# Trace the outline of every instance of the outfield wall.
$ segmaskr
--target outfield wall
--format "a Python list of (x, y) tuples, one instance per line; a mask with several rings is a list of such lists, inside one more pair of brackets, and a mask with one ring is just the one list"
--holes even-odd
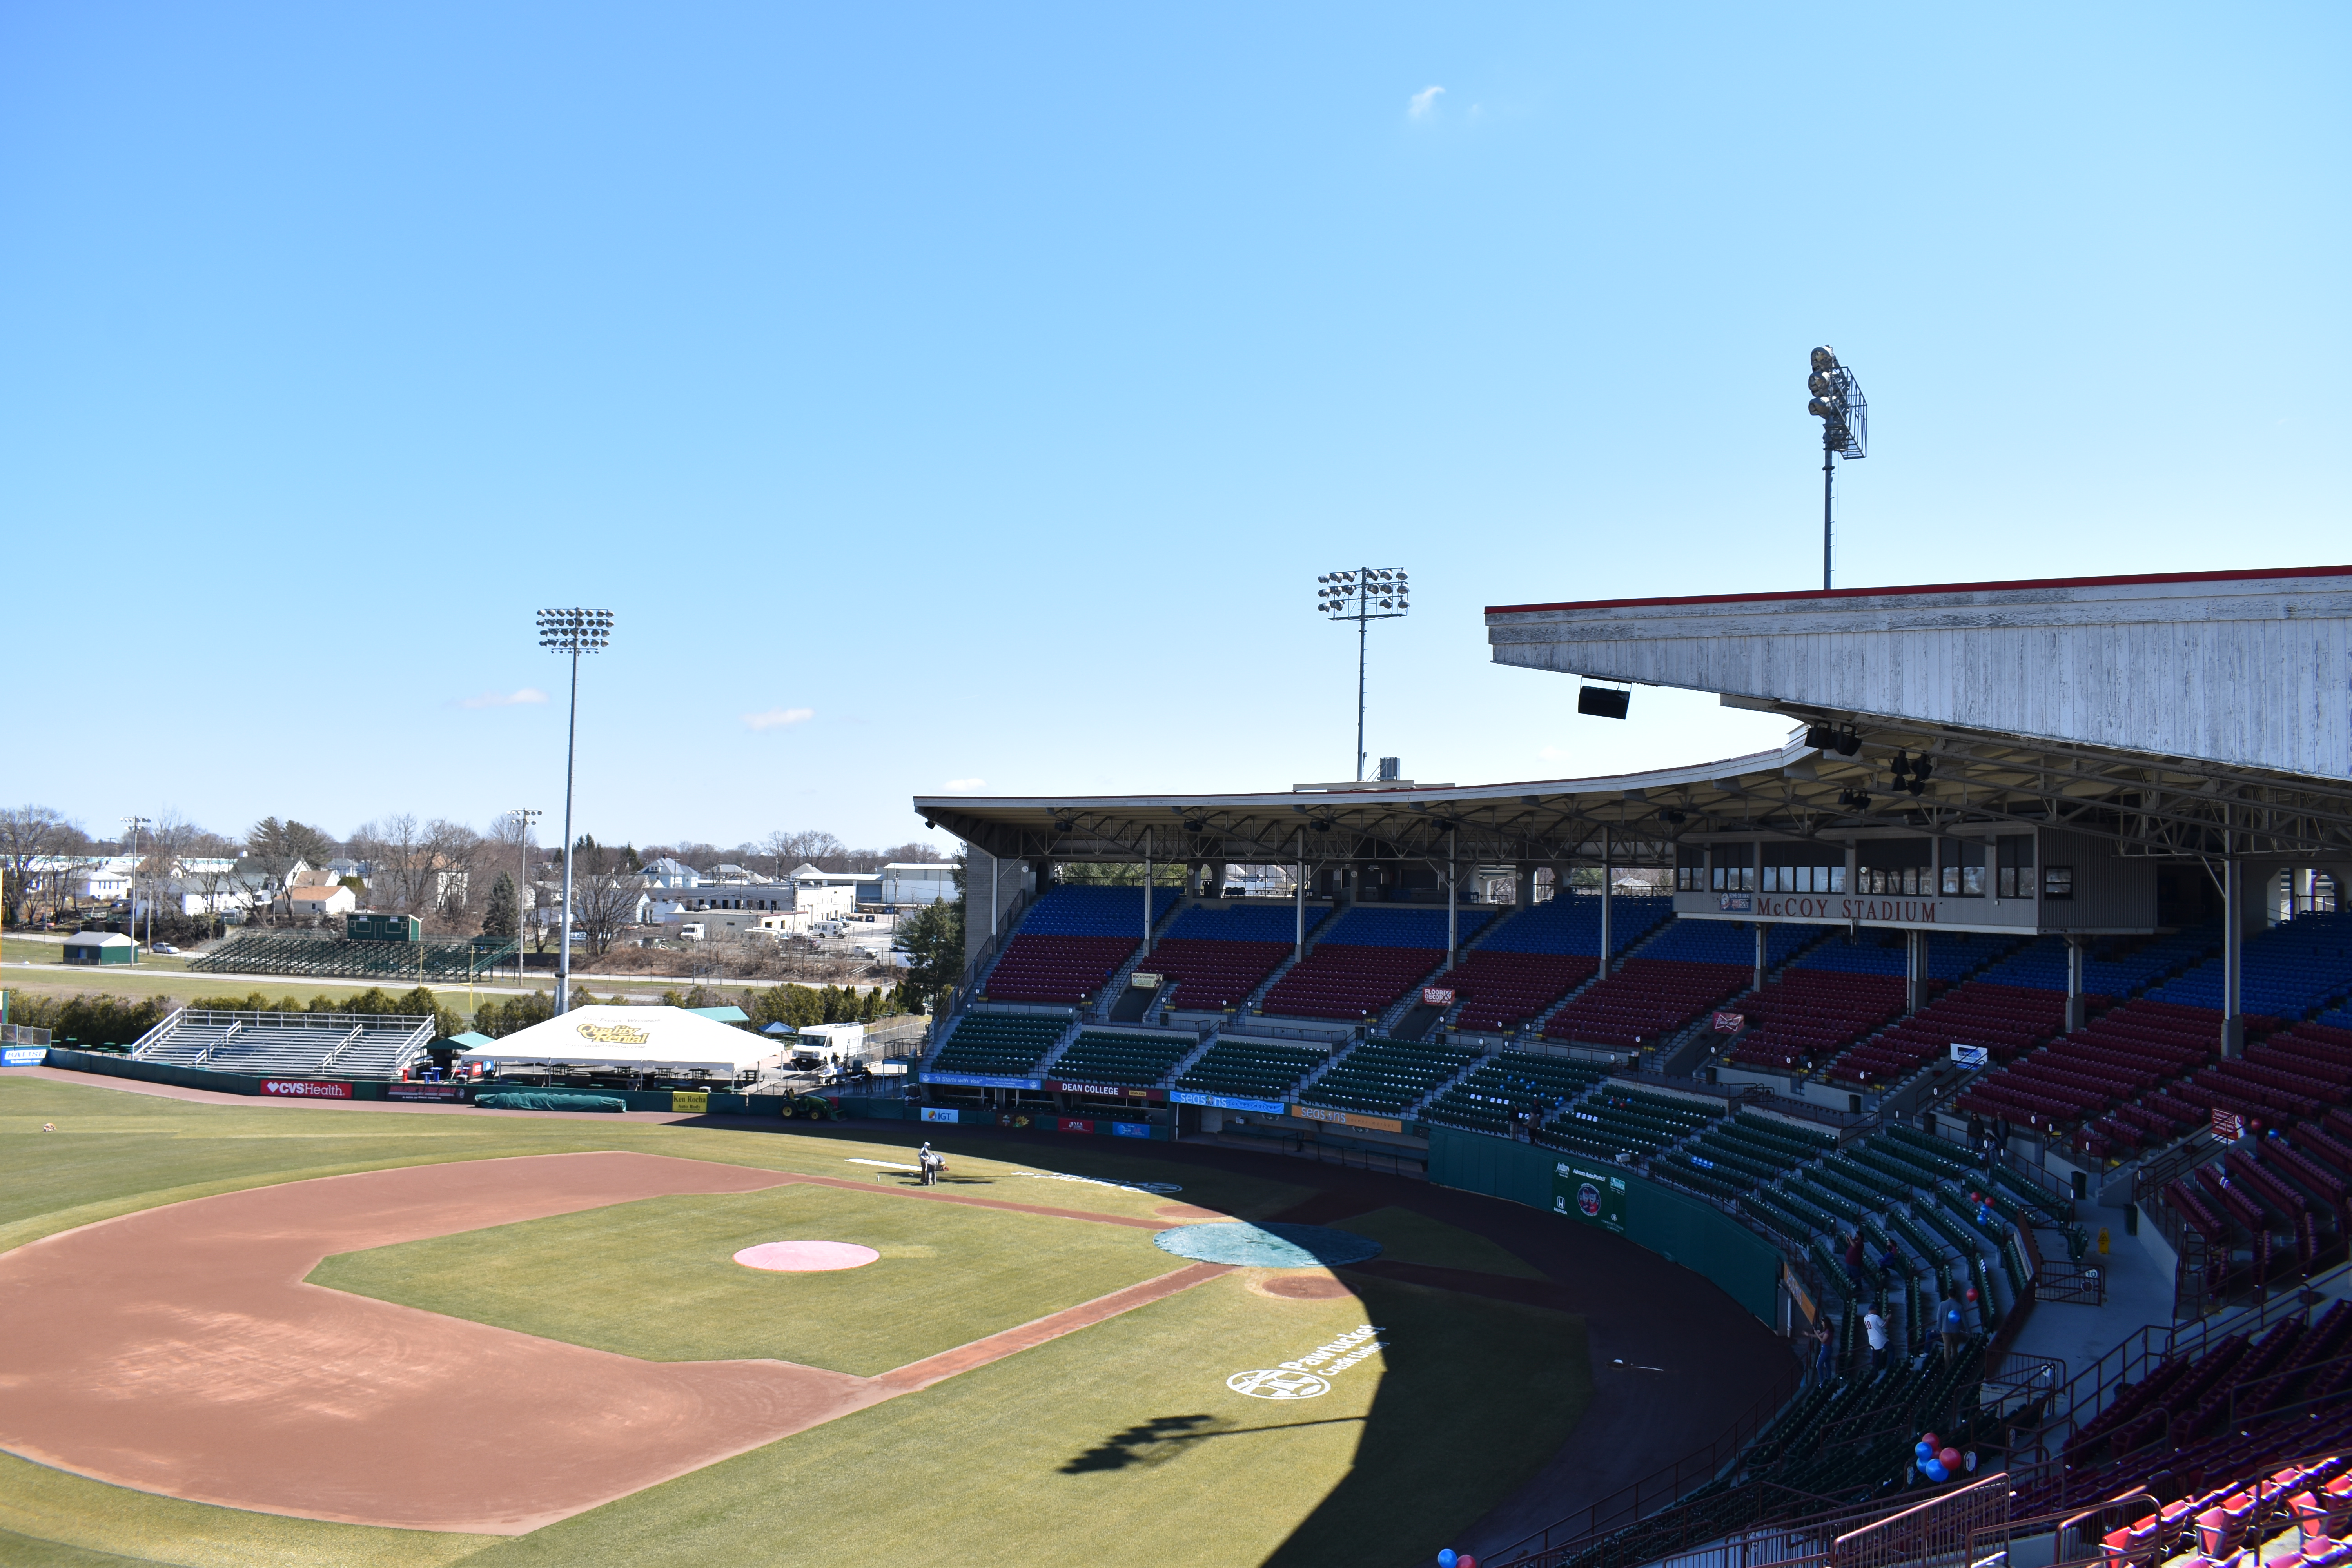
[(1611, 1231), (1710, 1279), (1766, 1324), (1779, 1327), (1778, 1289), (1783, 1265), (1779, 1249), (1709, 1205), (1618, 1167), (1560, 1151), (1432, 1125), (1428, 1177), (1433, 1183), (1513, 1201)]

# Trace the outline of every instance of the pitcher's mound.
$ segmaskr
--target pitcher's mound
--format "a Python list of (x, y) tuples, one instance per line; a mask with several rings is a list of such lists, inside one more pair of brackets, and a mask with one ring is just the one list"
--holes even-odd
[(863, 1246), (819, 1240), (793, 1240), (761, 1244), (735, 1252), (732, 1260), (741, 1266), (765, 1271), (792, 1272), (832, 1271), (858, 1268), (879, 1259), (878, 1251)]
[(1257, 1281), (1255, 1288), (1265, 1295), (1279, 1299), (1303, 1300), (1332, 1300), (1348, 1296), (1352, 1293), (1346, 1285), (1327, 1274), (1305, 1273), (1293, 1275), (1281, 1275)]

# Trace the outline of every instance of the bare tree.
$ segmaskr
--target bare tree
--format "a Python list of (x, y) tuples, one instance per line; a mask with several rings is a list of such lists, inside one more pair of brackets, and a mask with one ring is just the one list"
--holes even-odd
[[(80, 838), (79, 829), (61, 814), (46, 806), (29, 805), (0, 811), (0, 883), (5, 883), (4, 898), (8, 923), (21, 924), (34, 876), (47, 873), (36, 864), (60, 854), (70, 840)], [(52, 907), (57, 885), (52, 882)]]
[(602, 956), (610, 947), (620, 928), (634, 921), (644, 879), (633, 875), (601, 870), (580, 876), (575, 863), (573, 919), (592, 956)]
[(842, 870), (847, 868), (838, 863), (846, 851), (841, 841), (832, 834), (819, 830), (790, 831), (780, 830), (771, 833), (759, 846), (771, 875), (782, 877), (803, 863), (812, 864), (824, 870)]

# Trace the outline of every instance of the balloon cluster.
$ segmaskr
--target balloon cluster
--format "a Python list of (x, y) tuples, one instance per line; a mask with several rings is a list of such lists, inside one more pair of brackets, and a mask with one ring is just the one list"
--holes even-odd
[(1973, 1468), (1956, 1447), (1941, 1445), (1933, 1432), (1923, 1435), (1915, 1447), (1915, 1457), (1918, 1468), (1932, 1482), (1944, 1482), (1964, 1468)]
[(1440, 1568), (1476, 1568), (1475, 1559), (1468, 1554), (1457, 1554), (1451, 1547), (1439, 1551), (1436, 1560)]

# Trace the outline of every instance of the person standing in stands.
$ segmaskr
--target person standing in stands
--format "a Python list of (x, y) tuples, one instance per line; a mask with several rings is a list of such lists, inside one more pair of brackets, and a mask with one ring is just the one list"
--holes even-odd
[(1862, 1286), (1865, 1258), (1864, 1241), (1858, 1227), (1851, 1236), (1844, 1255), (1844, 1268), (1851, 1285), (1858, 1292)]
[(1834, 1380), (1835, 1368), (1834, 1334), (1825, 1320), (1811, 1330), (1805, 1337), (1813, 1342), (1814, 1350), (1811, 1370), (1815, 1384), (1825, 1386)]
[(1885, 1363), (1888, 1347), (1887, 1327), (1885, 1321), (1874, 1306), (1865, 1312), (1863, 1321), (1870, 1350), (1872, 1376), (1875, 1377), (1883, 1371)]
[(1957, 1358), (1967, 1335), (1965, 1313), (1948, 1290), (1937, 1307), (1937, 1321), (1941, 1333), (1943, 1361), (1948, 1366)]

